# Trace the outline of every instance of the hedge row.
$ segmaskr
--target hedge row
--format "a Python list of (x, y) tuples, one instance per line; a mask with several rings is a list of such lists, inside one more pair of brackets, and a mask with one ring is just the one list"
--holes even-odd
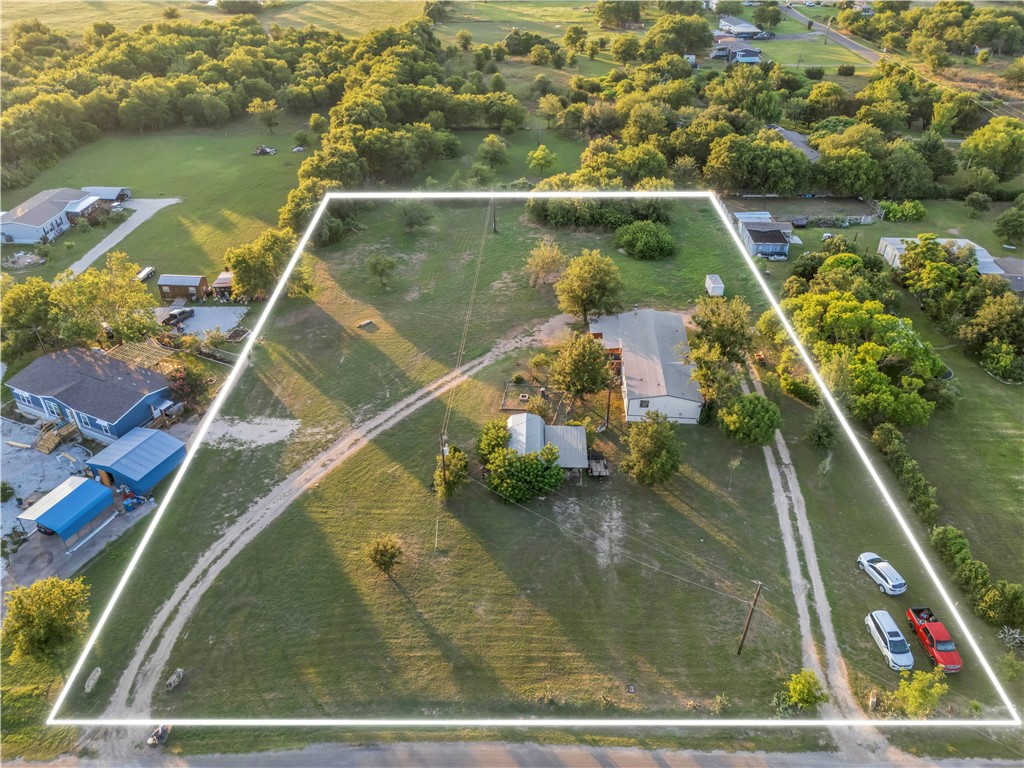
[(889, 467), (894, 471), (919, 517), (932, 528), (930, 542), (942, 561), (951, 570), (953, 583), (962, 588), (978, 616), (994, 624), (1024, 628), (1024, 585), (1001, 580), (993, 583), (986, 563), (973, 559), (967, 539), (961, 531), (951, 526), (935, 526), (937, 512), (936, 489), (924, 477), (917, 462), (909, 454), (902, 434), (893, 424), (883, 423), (872, 432), (872, 442), (882, 453)]

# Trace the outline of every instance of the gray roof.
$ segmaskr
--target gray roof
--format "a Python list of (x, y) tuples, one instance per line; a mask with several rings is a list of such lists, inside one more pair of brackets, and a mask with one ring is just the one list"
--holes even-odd
[[(974, 249), (978, 270), (980, 274), (1002, 274), (1004, 270), (988, 250), (972, 241), (962, 238), (936, 238), (936, 242), (940, 245), (957, 248), (970, 247)], [(902, 238), (894, 237), (881, 237), (877, 251), (881, 254), (887, 245), (893, 250), (889, 262), (895, 269), (900, 267), (900, 257), (905, 251), (908, 244), (919, 242), (919, 238), (913, 237)]]
[(184, 275), (166, 274), (160, 276), (158, 280), (158, 285), (193, 287), (198, 287), (206, 277), (198, 275)]
[(590, 323), (590, 333), (603, 333), (602, 344), (608, 349), (621, 348), (622, 372), (627, 399), (667, 396), (702, 403), (703, 399), (692, 377), (692, 366), (680, 362), (689, 350), (683, 319), (679, 313), (643, 309), (614, 316), (598, 318)]
[(752, 242), (762, 244), (782, 244), (789, 243), (789, 239), (781, 229), (767, 229), (751, 227), (746, 228)]
[(79, 189), (63, 188), (42, 191), (6, 213), (0, 219), (4, 223), (14, 223), (37, 227), (42, 226), (53, 219), (66, 210), (69, 204), (80, 201), (90, 196), (87, 192)]
[(576, 426), (547, 426), (539, 415), (529, 413), (519, 413), (511, 416), (506, 420), (510, 435), (508, 446), (520, 455), (538, 452), (547, 444), (553, 444), (559, 451), (558, 464), (564, 468), (586, 468), (588, 465), (585, 427)]
[(39, 358), (9, 379), (7, 386), (37, 396), (52, 397), (70, 408), (109, 423), (115, 423), (147, 394), (168, 388), (170, 383), (164, 376), (154, 371), (124, 363), (99, 351), (76, 348), (52, 353)]

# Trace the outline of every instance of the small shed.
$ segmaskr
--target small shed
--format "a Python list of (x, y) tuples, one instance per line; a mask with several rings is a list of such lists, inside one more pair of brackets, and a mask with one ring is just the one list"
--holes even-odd
[(212, 284), (212, 289), (217, 297), (223, 299), (230, 299), (232, 294), (233, 286), (233, 279), (231, 271), (222, 271)]
[(161, 298), (168, 301), (176, 299), (196, 299), (206, 296), (209, 291), (207, 277), (199, 275), (179, 275), (170, 274), (161, 276), (158, 281), (158, 288)]
[[(34, 522), (38, 531), (49, 534), (56, 534), (70, 551), (71, 545), (79, 543), (112, 519), (117, 513), (113, 506), (113, 495), (111, 489), (93, 480), (78, 475), (67, 479), (20, 515), (18, 519), (23, 529), (26, 522)], [(104, 514), (109, 508), (110, 514)]]
[(724, 296), (724, 283), (718, 274), (710, 274), (706, 275), (705, 286), (706, 292), (711, 296)]
[(556, 426), (546, 425), (540, 416), (530, 413), (519, 413), (511, 416), (506, 420), (510, 435), (508, 447), (520, 455), (539, 452), (547, 444), (553, 444), (559, 451), (558, 465), (565, 469), (584, 469), (588, 467), (586, 436), (586, 428), (578, 426)]
[(126, 485), (135, 493), (141, 495), (149, 493), (157, 483), (166, 477), (183, 462), (186, 454), (186, 446), (182, 441), (162, 431), (140, 427), (132, 430), (114, 443), (98, 453), (86, 463), (100, 482), (107, 486), (116, 487)]

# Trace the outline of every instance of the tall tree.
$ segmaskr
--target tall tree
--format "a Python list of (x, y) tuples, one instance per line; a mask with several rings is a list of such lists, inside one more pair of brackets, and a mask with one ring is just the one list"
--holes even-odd
[(10, 273), (4, 273), (0, 278), (0, 332), (2, 332), (4, 357), (11, 360), (33, 347), (53, 338), (57, 332), (51, 309), (51, 285), (39, 277), (29, 276), (22, 282), (17, 282)]
[(631, 424), (627, 436), (629, 454), (620, 465), (634, 480), (644, 485), (653, 485), (668, 481), (678, 470), (681, 454), (672, 424), (663, 413), (655, 410), (647, 413), (644, 421)]
[(557, 161), (557, 156), (553, 153), (542, 143), (534, 150), (528, 153), (527, 157), (528, 163), (530, 168), (535, 168), (542, 174)]
[(708, 348), (718, 345), (726, 359), (734, 363), (743, 363), (751, 351), (753, 340), (752, 324), (750, 318), (751, 308), (739, 297), (735, 297), (730, 300), (720, 297), (702, 297), (698, 299), (697, 306), (692, 318), (698, 329), (698, 335), (691, 343), (691, 347), (698, 346)]
[(741, 442), (752, 445), (767, 445), (773, 438), (776, 430), (782, 426), (781, 413), (777, 405), (760, 394), (741, 395), (731, 403), (718, 411), (719, 424), (726, 434)]
[(555, 282), (567, 265), (569, 260), (552, 238), (548, 237), (540, 241), (532, 251), (526, 263), (525, 270), (529, 277), (530, 285), (534, 287)]
[(437, 454), (434, 476), (434, 486), (436, 495), (439, 500), (444, 501), (452, 497), (457, 490), (469, 482), (468, 463), (468, 455), (455, 445), (446, 446), (447, 450), (447, 455)]
[(609, 257), (602, 256), (598, 250), (590, 250), (584, 249), (581, 255), (572, 259), (564, 271), (562, 277), (555, 286), (560, 310), (581, 318), (587, 324), (591, 317), (614, 313), (621, 308), (620, 294), (624, 287), (618, 268)]
[(252, 242), (228, 250), (225, 254), (225, 260), (233, 275), (233, 297), (263, 298), (267, 296), (273, 289), (295, 249), (296, 241), (294, 233), (289, 229), (268, 229)]
[(247, 108), (248, 114), (252, 115), (254, 119), (261, 123), (267, 128), (268, 132), (273, 132), (273, 128), (278, 124), (278, 118), (280, 110), (275, 99), (264, 99), (257, 97), (250, 102)]
[(495, 134), (490, 134), (481, 142), (476, 151), (476, 156), (479, 161), (487, 163), (492, 170), (497, 166), (502, 166), (508, 164), (508, 147), (504, 140), (499, 136)]
[(771, 29), (779, 25), (782, 21), (782, 14), (779, 8), (774, 5), (758, 5), (753, 12), (753, 18), (754, 24), (763, 29)]
[(587, 333), (575, 333), (572, 337), (561, 345), (556, 358), (550, 367), (550, 380), (552, 384), (570, 396), (572, 402), (603, 390), (607, 387), (611, 374), (606, 353), (600, 342)]
[(63, 677), (67, 655), (88, 632), (90, 588), (81, 576), (74, 580), (50, 577), (40, 580), (27, 587), (15, 587), (5, 595), (6, 612), (1, 632), (5, 646), (12, 649), (12, 660), (16, 662), (21, 656), (56, 665)]
[(368, 270), (372, 276), (378, 279), (382, 288), (386, 288), (388, 283), (392, 277), (397, 266), (396, 260), (392, 257), (385, 254), (373, 254), (367, 261), (367, 266)]
[(583, 51), (586, 45), (587, 39), (587, 31), (582, 25), (574, 24), (567, 27), (562, 39), (562, 43), (567, 49), (579, 52)]
[(996, 117), (967, 137), (961, 146), (961, 158), (965, 163), (982, 165), (991, 169), (1004, 181), (1011, 178), (1024, 170), (1024, 121), (1008, 117)]

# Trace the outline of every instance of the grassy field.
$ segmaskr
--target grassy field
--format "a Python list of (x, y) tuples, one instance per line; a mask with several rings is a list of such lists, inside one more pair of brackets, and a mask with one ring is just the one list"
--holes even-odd
[[(61, 32), (76, 38), (98, 21), (110, 21), (120, 29), (129, 30), (162, 20), (162, 9), (172, 6), (178, 9), (181, 18), (198, 23), (204, 20), (227, 20), (230, 16), (201, 2), (169, 2), (165, 0), (92, 0), (80, 3), (70, 3), (65, 0), (8, 0), (4, 3), (3, 34), (8, 35), (8, 26), (15, 22), (37, 18)], [(269, 9), (259, 16), (265, 27), (277, 24), (284, 26), (306, 26), (312, 23), (353, 37), (372, 30), (400, 24), (419, 15), (423, 4), (412, 0), (346, 0), (345, 4), (325, 0), (284, 0), (276, 7)]]
[[(276, 225), (279, 208), (296, 182), (296, 173), (304, 155), (290, 153), (291, 134), (306, 122), (288, 116), (272, 135), (246, 118), (219, 130), (176, 129), (147, 135), (124, 134), (110, 135), (84, 146), (42, 174), (27, 187), (5, 193), (4, 206), (13, 206), (44, 189), (108, 184), (131, 187), (135, 198), (178, 197), (182, 202), (163, 209), (118, 244), (136, 263), (155, 266), (158, 272), (216, 275), (223, 267), (223, 255), (228, 248), (255, 238), (265, 228)], [(54, 243), (53, 258), (46, 265), (16, 273), (51, 277), (83, 254), (94, 236), (97, 243), (109, 230), (98, 230), (83, 237), (69, 232)], [(282, 150), (275, 156), (253, 157), (251, 150), (263, 142)], [(63, 243), (67, 240), (75, 241), (76, 248), (68, 254)]]
[(754, 45), (762, 50), (762, 58), (767, 58), (790, 67), (824, 66), (833, 67), (843, 64), (852, 64), (863, 67), (869, 66), (864, 58), (857, 53), (834, 42), (826, 44), (824, 36), (817, 36), (806, 40), (773, 40), (755, 41)]

